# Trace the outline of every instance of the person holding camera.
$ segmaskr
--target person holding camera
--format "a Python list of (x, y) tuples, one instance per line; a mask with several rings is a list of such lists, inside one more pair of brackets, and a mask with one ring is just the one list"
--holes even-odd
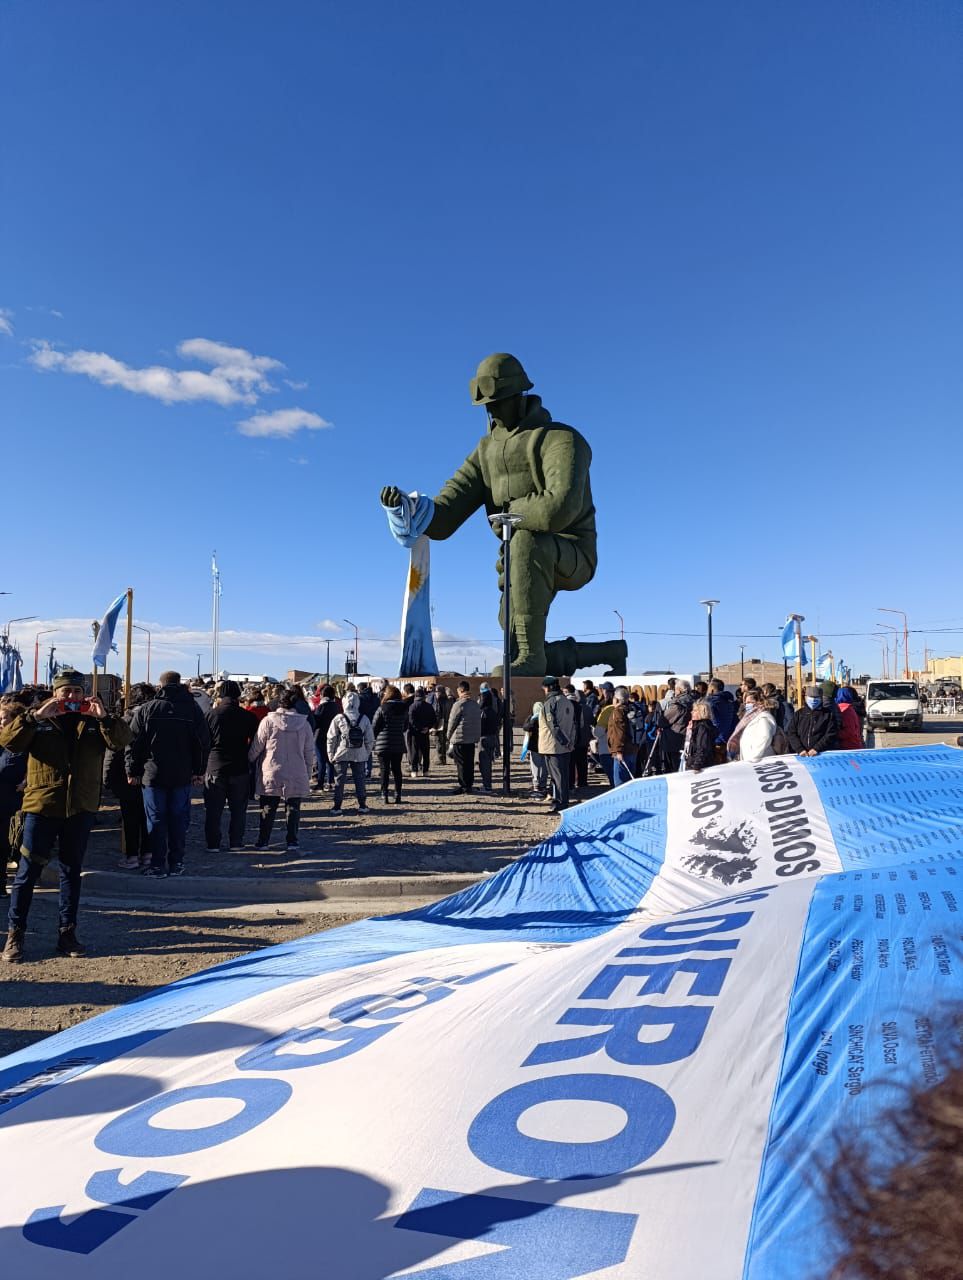
[(79, 958), (87, 953), (76, 934), (83, 860), (96, 813), (100, 805), (104, 756), (107, 749), (122, 749), (130, 739), (130, 729), (123, 720), (109, 715), (98, 697), (86, 698), (80, 673), (64, 670), (53, 681), (53, 696), (34, 709), (17, 711), (0, 731), (0, 747), (27, 754), (27, 777), (23, 800), (24, 824), (19, 864), (11, 889), (7, 938), (1, 960), (8, 963), (22, 962), (24, 937), (34, 889), (56, 843), (60, 870), (58, 954)]

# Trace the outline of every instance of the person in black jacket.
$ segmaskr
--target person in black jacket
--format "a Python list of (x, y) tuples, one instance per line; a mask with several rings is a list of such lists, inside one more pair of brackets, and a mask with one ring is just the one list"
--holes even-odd
[(593, 720), (590, 706), (581, 693), (570, 684), (563, 691), (572, 703), (576, 714), (575, 723), (575, 739), (570, 758), (570, 790), (588, 787), (588, 748), (593, 739)]
[(710, 705), (707, 699), (699, 699), (693, 705), (691, 718), (686, 730), (683, 752), (684, 766), (687, 771), (699, 771), (716, 764), (715, 746), (717, 730), (712, 718)]
[(221, 847), (221, 823), (225, 803), (229, 809), (229, 849), (237, 850), (243, 849), (249, 793), (248, 751), (258, 729), (258, 721), (254, 714), (240, 706), (241, 687), (233, 680), (225, 680), (218, 686), (215, 703), (206, 716), (210, 739), (210, 751), (206, 768), (204, 789), (206, 846), (208, 852), (219, 852)]
[(402, 701), (400, 691), (394, 685), (387, 685), (383, 693), (381, 704), (375, 714), (372, 727), (375, 737), (375, 753), (379, 760), (382, 801), (388, 804), (389, 775), (394, 779), (395, 805), (402, 804), (402, 758), (405, 753), (405, 739), (408, 722), (408, 706)]
[(168, 671), (161, 674), (157, 696), (135, 710), (130, 727), (132, 736), (125, 755), (128, 780), (131, 785), (142, 785), (152, 856), (148, 874), (158, 877), (183, 874), (187, 827), (189, 823), (191, 786), (202, 784), (210, 741), (207, 723), (190, 690), (181, 684), (179, 672)]
[(341, 709), (333, 685), (327, 684), (322, 687), (320, 699), (314, 713), (315, 732), (314, 734), (317, 765), (317, 789), (324, 791), (328, 784), (334, 786), (335, 774), (334, 766), (327, 756), (327, 734), (332, 721)]
[[(368, 682), (361, 682), (358, 688), (360, 700), (360, 715), (368, 718), (369, 722), (373, 723), (373, 719), (380, 703), (379, 695), (373, 690)], [(372, 777), (374, 755), (370, 753), (364, 763), (364, 772), (366, 780)]]
[(722, 681), (714, 678), (709, 683), (709, 692), (706, 699), (710, 710), (710, 715), (716, 729), (717, 741), (724, 745), (732, 735), (737, 723), (737, 707), (735, 698), (725, 687)]
[(430, 733), (436, 726), (436, 717), (434, 709), (426, 699), (424, 690), (418, 688), (408, 709), (408, 728), (409, 760), (412, 776), (428, 776), (430, 759)]
[(807, 687), (804, 707), (797, 712), (787, 732), (792, 751), (803, 756), (815, 756), (838, 747), (839, 714), (834, 704), (825, 704), (819, 687)]
[(492, 793), (492, 768), (494, 760), (499, 756), (499, 732), (500, 716), (493, 691), (487, 688), (479, 694), (478, 702), (481, 709), (481, 735), (479, 742), (478, 763), (482, 781), (482, 791), (487, 794)]
[(435, 734), (436, 756), (439, 764), (445, 764), (447, 757), (447, 722), (452, 703), (450, 692), (446, 686), (437, 685), (427, 694), (427, 700), (434, 710), (436, 715), (436, 729)]
[[(116, 797), (121, 813), (121, 846), (122, 850), (121, 869), (146, 871), (151, 863), (150, 845), (142, 787), (129, 784), (125, 763), (125, 750), (108, 749), (104, 759), (103, 774), (104, 786)], [(152, 685), (145, 683), (131, 685), (129, 700), (124, 706), (123, 719), (130, 726), (136, 708), (152, 699), (157, 693)]]

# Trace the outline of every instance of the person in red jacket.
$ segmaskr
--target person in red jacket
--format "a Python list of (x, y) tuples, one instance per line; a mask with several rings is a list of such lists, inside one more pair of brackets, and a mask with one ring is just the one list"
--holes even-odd
[(840, 726), (838, 736), (838, 750), (857, 750), (863, 748), (862, 725), (854, 705), (853, 692), (849, 687), (843, 687), (838, 690), (835, 698), (840, 717)]

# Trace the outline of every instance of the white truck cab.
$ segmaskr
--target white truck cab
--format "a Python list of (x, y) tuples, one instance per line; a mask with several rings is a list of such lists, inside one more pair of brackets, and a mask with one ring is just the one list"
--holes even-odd
[(870, 680), (867, 685), (866, 698), (867, 721), (872, 728), (921, 730), (923, 725), (922, 706), (917, 682), (902, 680)]

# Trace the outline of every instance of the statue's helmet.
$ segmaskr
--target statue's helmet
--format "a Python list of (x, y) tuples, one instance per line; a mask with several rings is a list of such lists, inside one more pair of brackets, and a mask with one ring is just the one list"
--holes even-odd
[(521, 363), (516, 357), (507, 353), (496, 353), (485, 358), (478, 366), (475, 377), (470, 381), (470, 393), (474, 404), (486, 404), (520, 394), (532, 388), (534, 384), (529, 380)]

